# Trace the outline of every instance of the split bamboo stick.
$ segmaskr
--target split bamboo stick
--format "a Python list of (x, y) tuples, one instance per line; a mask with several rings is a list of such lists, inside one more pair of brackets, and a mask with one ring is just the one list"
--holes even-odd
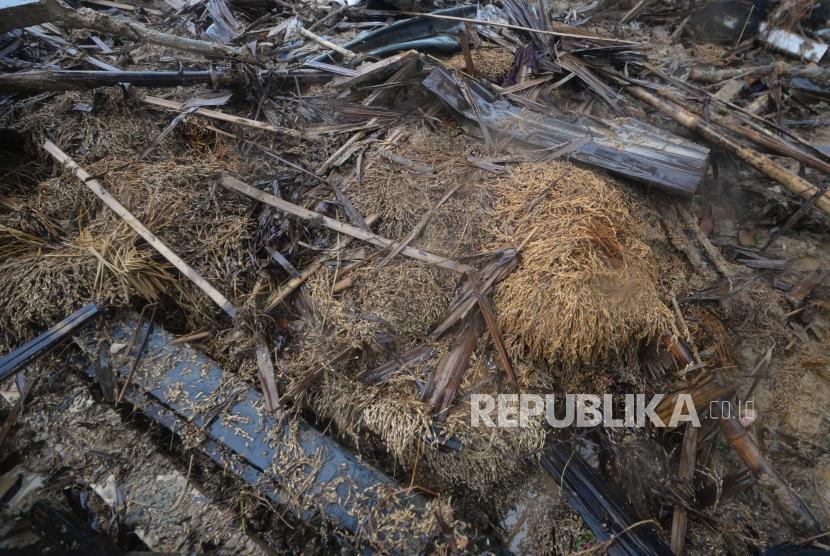
[(51, 156), (66, 167), (114, 212), (167, 260), (195, 284), (232, 318), (236, 315), (237, 310), (228, 299), (209, 283), (201, 274), (182, 259), (142, 223), (125, 207), (116, 199), (95, 179), (55, 144), (47, 140), (42, 146)]

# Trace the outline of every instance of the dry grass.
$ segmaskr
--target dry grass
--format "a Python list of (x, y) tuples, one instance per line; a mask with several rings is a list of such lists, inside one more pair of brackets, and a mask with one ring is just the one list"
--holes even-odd
[(597, 174), (566, 164), (524, 164), (514, 169), (513, 176), (491, 181), (496, 197), (493, 222), (496, 234), (506, 241), (517, 244), (535, 230), (534, 238), (523, 248), (521, 265), (498, 286), (495, 301), (503, 331), (526, 347), (531, 356), (548, 362), (573, 366), (604, 361), (628, 349), (631, 344), (656, 335), (671, 326), (672, 314), (659, 299), (653, 257), (643, 238), (643, 226), (632, 216), (631, 201), (614, 185)]
[[(7, 123), (15, 128), (25, 131), (30, 137), (35, 149), (49, 138), (67, 152), (75, 154), (80, 153), (100, 159), (110, 156), (135, 157), (150, 144), (166, 124), (166, 118), (156, 116), (157, 112), (151, 112), (142, 104), (125, 102), (123, 93), (118, 88), (108, 88), (90, 92), (72, 92), (64, 93), (47, 102), (27, 107)], [(161, 153), (171, 150), (174, 146), (168, 139), (156, 152)], [(79, 111), (73, 108), (81, 103), (94, 107), (92, 112)]]
[(771, 27), (779, 27), (788, 30), (792, 30), (796, 25), (809, 16), (814, 9), (820, 4), (818, 0), (797, 1), (793, 0), (784, 0), (775, 7), (768, 19)]
[[(435, 442), (436, 424), (427, 406), (419, 401), (417, 395), (404, 391), (400, 384), (377, 387), (366, 387), (337, 373), (326, 373), (323, 383), (317, 387), (309, 402), (316, 413), (334, 421), (339, 431), (348, 437), (354, 445), (363, 450), (374, 449), (387, 454), (410, 474), (414, 472), (416, 483), (438, 491), (462, 488), (484, 494), (495, 484), (521, 470), (528, 460), (540, 453), (545, 437), (544, 429), (539, 422), (527, 428), (512, 429), (486, 428), (471, 428), (469, 419), (470, 409), (463, 405), (456, 408), (440, 429), (445, 436), (460, 440), (464, 447), (459, 451), (444, 448)], [(415, 384), (408, 379), (410, 390)]]
[(425, 126), (410, 126), (405, 129), (403, 138), (395, 144), (381, 144), (382, 148), (434, 169), (434, 176), (429, 176), (409, 170), (370, 151), (364, 162), (365, 166), (361, 183), (347, 183), (344, 190), (358, 210), (365, 215), (378, 214), (380, 219), (374, 230), (382, 235), (396, 239), (404, 238), (426, 213), (453, 186), (461, 180), (462, 186), (434, 215), (425, 231), (412, 245), (455, 256), (474, 252), (479, 240), (479, 227), (489, 203), (486, 188), (482, 187), (485, 176), (466, 163), (466, 156), (481, 156), (481, 145), (460, 134), (460, 130), (445, 130), (435, 133), (429, 132)]

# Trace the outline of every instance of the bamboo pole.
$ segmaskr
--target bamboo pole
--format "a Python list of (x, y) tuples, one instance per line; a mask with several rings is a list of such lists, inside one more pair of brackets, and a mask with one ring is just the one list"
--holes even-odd
[[(736, 119), (725, 116), (715, 115), (711, 121), (725, 128), (778, 154), (789, 157), (830, 175), (830, 163), (811, 154), (803, 151), (773, 135), (764, 133), (746, 126)], [(673, 102), (677, 100), (668, 89), (662, 89), (656, 92), (661, 96)]]
[(302, 27), (299, 27), (299, 33), (305, 37), (310, 39), (319, 44), (342, 55), (347, 59), (352, 59), (356, 57), (355, 53), (343, 47), (325, 39)]
[(736, 414), (732, 412), (729, 416), (720, 418), (719, 423), (729, 443), (760, 483), (767, 486), (774, 495), (776, 500), (783, 506), (782, 512), (801, 532), (809, 534), (820, 532), (821, 527), (804, 502), (792, 488), (777, 473), (760, 451), (756, 443), (752, 440)]
[(84, 90), (124, 83), (147, 87), (168, 87), (216, 82), (220, 86), (226, 87), (237, 83), (236, 77), (225, 73), (200, 70), (194, 71), (110, 71), (58, 70), (45, 69), (10, 73), (0, 75), (0, 92), (30, 92)]
[[(678, 478), (691, 486), (695, 469), (699, 430), (691, 423), (687, 423), (682, 446)], [(674, 506), (671, 533), (671, 549), (676, 556), (680, 556), (684, 552), (686, 534), (688, 523), (688, 512), (686, 508), (679, 505)]]
[[(710, 124), (698, 116), (672, 102), (663, 100), (642, 88), (634, 86), (628, 86), (625, 90), (632, 96), (647, 103), (678, 123), (698, 133), (711, 142), (729, 151), (755, 169), (783, 185), (792, 192), (806, 199), (810, 199), (817, 190), (815, 186), (802, 178), (790, 172), (773, 160), (756, 152), (723, 135)], [(814, 205), (830, 215), (830, 197), (819, 197)]]
[[(199, 108), (195, 110), (195, 114), (220, 121), (236, 124), (260, 130), (272, 132), (299, 140), (306, 138), (305, 134), (297, 130), (289, 128), (274, 126), (266, 123), (205, 108)], [(147, 95), (140, 98), (144, 103), (155, 106), (179, 112), (185, 111), (188, 107), (187, 104)]]
[[(222, 181), (224, 187), (242, 194), (268, 205), (313, 223), (318, 223), (330, 229), (367, 242), (383, 248), (394, 248), (397, 242), (373, 233), (322, 215), (281, 199), (275, 196), (256, 189), (245, 183), (229, 175), (224, 175)], [(402, 255), (417, 260), (462, 273), (473, 271), (471, 267), (448, 258), (410, 247), (404, 247), (401, 251)]]
[(806, 66), (794, 67), (782, 62), (778, 62), (769, 64), (747, 68), (745, 67), (718, 69), (710, 67), (701, 67), (692, 69), (689, 77), (693, 80), (706, 83), (717, 83), (722, 81), (750, 76), (762, 76), (772, 74), (783, 77), (801, 77), (825, 83), (830, 82), (830, 69), (812, 64)]

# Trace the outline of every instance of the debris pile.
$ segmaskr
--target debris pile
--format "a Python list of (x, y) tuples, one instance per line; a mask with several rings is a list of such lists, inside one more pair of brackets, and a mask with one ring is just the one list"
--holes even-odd
[(200, 0), (82, 1), (0, 2), (0, 462), (1, 546), (96, 551), (476, 553), (748, 554), (827, 549), (830, 520), (828, 334), (830, 330), (830, 200), (825, 195), (830, 166), (827, 49), (830, 18), (823, 3), (706, 1), (702, 4), (640, 1), (564, 3), (500, 0), (493, 3)]

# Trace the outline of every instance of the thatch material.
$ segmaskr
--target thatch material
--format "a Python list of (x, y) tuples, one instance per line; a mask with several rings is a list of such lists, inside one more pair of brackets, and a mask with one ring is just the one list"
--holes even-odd
[[(46, 139), (50, 139), (68, 152), (89, 154), (98, 159), (108, 156), (135, 157), (147, 147), (164, 127), (165, 122), (155, 117), (146, 117), (150, 111), (142, 104), (125, 102), (124, 95), (117, 87), (95, 91), (63, 93), (46, 103), (33, 103), (10, 117), (7, 124), (27, 134), (34, 150)], [(168, 152), (172, 146), (169, 141), (161, 145), (156, 152)]]
[[(462, 185), (449, 200), (434, 213), (423, 231), (410, 245), (447, 256), (454, 259), (477, 252), (490, 239), (481, 234), (489, 200), (478, 171), (466, 164), (465, 156), (477, 154), (478, 145), (463, 137), (445, 133), (433, 134), (417, 128), (406, 128), (412, 135), (401, 141), (402, 145), (393, 149), (397, 154), (434, 169), (434, 176), (429, 176), (411, 171), (382, 157), (371, 154), (367, 158), (365, 172), (360, 183), (351, 183), (344, 191), (362, 215), (377, 214), (380, 219), (373, 229), (382, 235), (395, 239), (404, 239), (431, 208), (435, 206), (445, 193), (460, 181)], [(366, 319), (383, 321), (400, 339), (409, 344), (422, 340), (448, 306), (460, 277), (453, 272), (398, 257), (381, 269), (376, 269), (382, 256), (353, 272), (354, 285), (343, 293), (340, 300), (350, 311)]]
[[(310, 390), (308, 402), (318, 415), (333, 422), (340, 433), (362, 451), (384, 454), (413, 477), (416, 483), (441, 492), (462, 487), (483, 494), (496, 483), (520, 471), (529, 459), (540, 454), (546, 432), (538, 421), (528, 428), (471, 428), (470, 423), (470, 407), (464, 403), (457, 406), (443, 424), (436, 423), (429, 407), (420, 401), (415, 380), (407, 371), (391, 384), (369, 387), (347, 376), (348, 372), (339, 369), (325, 372), (319, 383)], [(464, 449), (457, 451), (443, 447), (435, 440), (438, 431), (447, 438), (451, 437), (461, 441)], [(411, 374), (423, 380), (421, 369), (414, 369)], [(433, 357), (422, 369), (437, 363), (437, 357)]]
[(633, 343), (655, 336), (670, 327), (673, 316), (657, 295), (655, 264), (650, 250), (643, 240), (643, 226), (632, 216), (631, 201), (613, 184), (595, 173), (562, 163), (523, 164), (514, 169), (512, 176), (493, 180), (491, 187), (496, 196), (492, 222), (499, 236), (514, 244), (535, 233), (522, 251), (520, 266), (497, 287), (495, 299), (501, 325), (506, 334), (526, 347), (532, 357), (569, 366), (598, 363), (621, 353)]

